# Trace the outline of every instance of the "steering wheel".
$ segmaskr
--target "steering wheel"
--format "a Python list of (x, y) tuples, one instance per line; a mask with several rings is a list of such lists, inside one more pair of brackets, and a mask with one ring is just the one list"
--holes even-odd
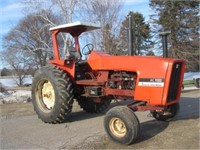
[(82, 53), (83, 55), (87, 55), (91, 53), (92, 50), (93, 52), (94, 46), (93, 44), (89, 44), (85, 45), (82, 49)]

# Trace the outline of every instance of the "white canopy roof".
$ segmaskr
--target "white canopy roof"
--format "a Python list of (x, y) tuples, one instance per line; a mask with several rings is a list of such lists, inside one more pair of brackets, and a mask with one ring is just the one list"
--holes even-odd
[(77, 22), (66, 24), (61, 25), (54, 27), (50, 28), (51, 32), (53, 30), (62, 29), (66, 30), (70, 29), (68, 30), (75, 28), (86, 28), (85, 32), (88, 31), (95, 30), (96, 29), (100, 29), (101, 27), (97, 25), (90, 23), (86, 23), (78, 21)]

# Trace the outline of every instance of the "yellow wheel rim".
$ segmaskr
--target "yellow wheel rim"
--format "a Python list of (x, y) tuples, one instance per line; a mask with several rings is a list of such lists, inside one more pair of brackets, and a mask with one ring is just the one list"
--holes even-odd
[(39, 81), (39, 83), (37, 87), (36, 94), (36, 98), (39, 105), (42, 110), (49, 110), (53, 109), (53, 107), (55, 104), (55, 92), (53, 87), (50, 81), (46, 80), (42, 79), (44, 80)]
[(120, 118), (115, 117), (111, 119), (109, 123), (109, 127), (111, 131), (113, 134), (114, 135), (119, 138), (121, 138), (125, 136), (127, 131), (126, 127), (124, 123)]
[(52, 85), (49, 81), (45, 83), (44, 82), (42, 89), (42, 99), (44, 104), (48, 109), (52, 109), (55, 103), (55, 93)]

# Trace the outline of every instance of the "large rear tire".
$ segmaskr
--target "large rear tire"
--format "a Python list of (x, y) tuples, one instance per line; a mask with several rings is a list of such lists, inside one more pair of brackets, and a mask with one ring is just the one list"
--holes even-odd
[(117, 106), (108, 111), (104, 119), (104, 127), (106, 132), (112, 140), (119, 143), (129, 145), (127, 144), (131, 144), (135, 142), (139, 135), (140, 126), (139, 121), (137, 117), (133, 111), (129, 108), (125, 106)]
[(34, 109), (36, 112), (39, 118), (46, 123), (60, 123), (64, 122), (70, 113), (72, 109), (73, 99), (74, 96), (73, 93), (72, 85), (69, 78), (65, 72), (60, 70), (59, 69), (52, 65), (48, 65), (43, 67), (36, 72), (33, 80), (32, 89), (32, 95), (33, 101), (32, 99)]
[(111, 102), (111, 98), (109, 97), (105, 97), (101, 99), (104, 99), (100, 102), (96, 102), (91, 98), (81, 97), (77, 99), (78, 103), (83, 110), (89, 113), (100, 113), (106, 110), (109, 106)]

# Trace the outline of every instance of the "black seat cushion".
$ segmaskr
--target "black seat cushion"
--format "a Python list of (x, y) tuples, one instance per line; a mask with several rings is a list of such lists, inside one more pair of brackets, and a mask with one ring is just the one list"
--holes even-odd
[(84, 66), (88, 65), (88, 62), (85, 60), (80, 60), (82, 61), (78, 61), (78, 65), (80, 66)]

